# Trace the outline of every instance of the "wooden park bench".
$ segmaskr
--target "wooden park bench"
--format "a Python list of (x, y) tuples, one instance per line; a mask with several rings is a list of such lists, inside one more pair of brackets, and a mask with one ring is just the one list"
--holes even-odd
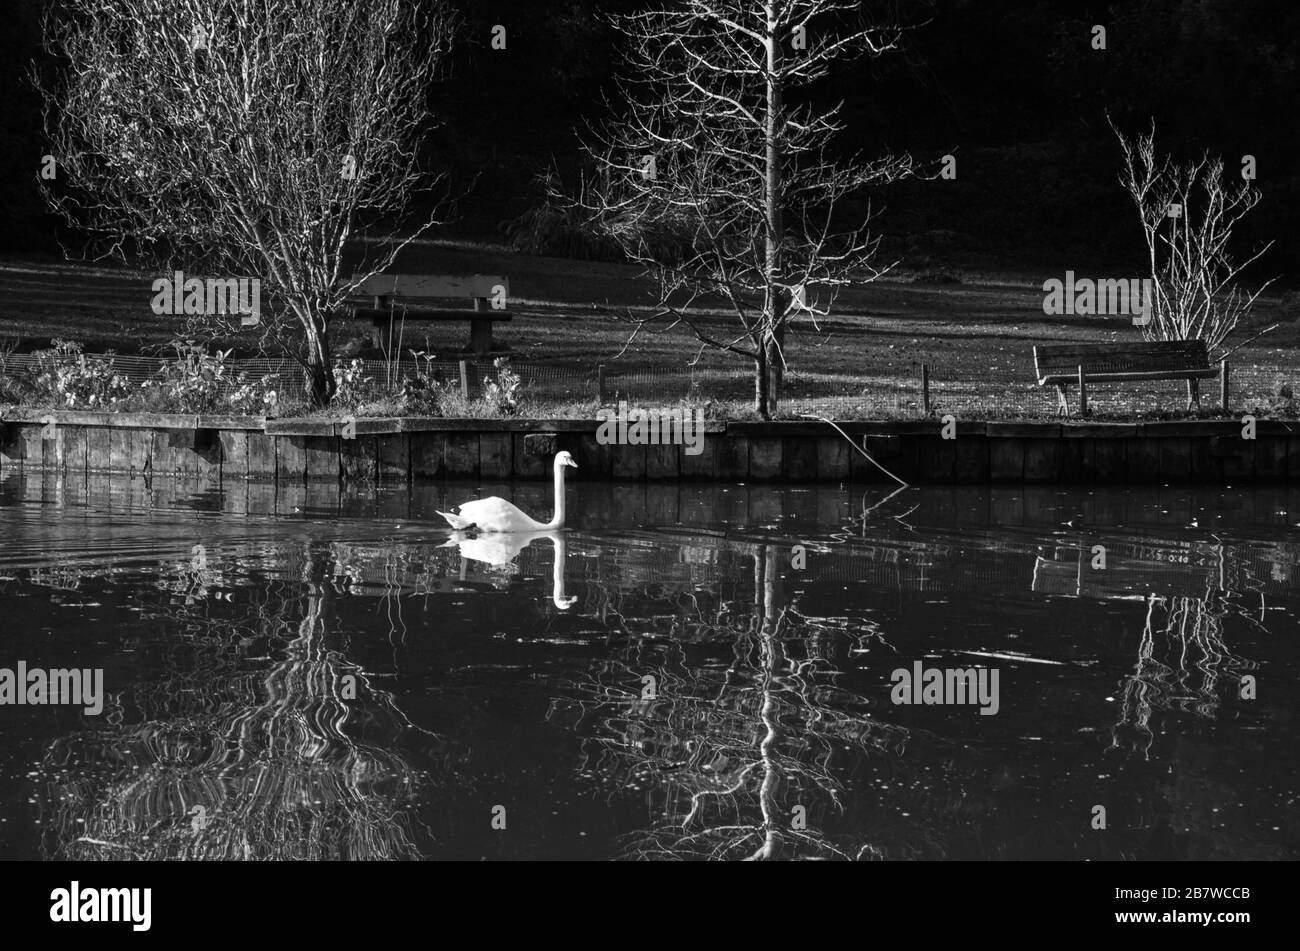
[(1217, 376), (1221, 377), (1223, 404), (1227, 406), (1227, 380), (1228, 366), (1226, 360), (1217, 368), (1210, 364), (1205, 340), (1161, 341), (1106, 344), (1036, 346), (1034, 350), (1035, 372), (1039, 386), (1055, 385), (1058, 394), (1060, 414), (1068, 415), (1067, 387), (1073, 384), (1079, 387), (1080, 415), (1088, 415), (1087, 386), (1094, 383), (1163, 380), (1188, 380), (1188, 409), (1199, 408), (1199, 381)]
[[(509, 283), (507, 277), (486, 275), (426, 275), (376, 274), (361, 281), (355, 292), (356, 318), (371, 321), (373, 345), (386, 353), (402, 339), (413, 339), (405, 325), (414, 322), (441, 322), (466, 321), (470, 323), (469, 350), (481, 355), (490, 353), (493, 348), (492, 323), (513, 318), (508, 309)], [(447, 306), (454, 301), (472, 304), (472, 308)]]

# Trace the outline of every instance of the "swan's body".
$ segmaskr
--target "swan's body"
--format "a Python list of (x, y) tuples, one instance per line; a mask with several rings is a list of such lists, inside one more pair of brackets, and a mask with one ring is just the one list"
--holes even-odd
[(577, 467), (571, 456), (566, 450), (556, 454), (553, 465), (555, 494), (555, 507), (553, 517), (549, 523), (542, 523), (530, 517), (511, 502), (497, 497), (475, 500), (459, 505), (456, 513), (439, 512), (456, 531), (465, 531), (473, 529), (488, 533), (505, 533), (551, 531), (564, 527), (565, 516), (565, 484), (564, 471), (566, 467)]
[(462, 531), (477, 529), (482, 532), (497, 533), (512, 533), (546, 531), (551, 527), (546, 524), (536, 521), (510, 502), (498, 497), (491, 497), (464, 503), (458, 507), (458, 513), (439, 512), (455, 530)]

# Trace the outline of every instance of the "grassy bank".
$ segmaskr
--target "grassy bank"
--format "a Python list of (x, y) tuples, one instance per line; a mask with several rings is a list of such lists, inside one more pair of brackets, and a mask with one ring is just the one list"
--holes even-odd
[[(844, 293), (831, 317), (819, 323), (799, 322), (791, 330), (785, 416), (817, 411), (842, 418), (914, 417), (921, 414), (920, 369), (929, 366), (933, 410), (974, 418), (1032, 418), (1055, 413), (1054, 394), (1034, 386), (1032, 352), (1036, 344), (1138, 340), (1138, 331), (1121, 319), (1044, 316), (1042, 280), (1060, 274), (988, 270), (984, 261), (926, 274), (897, 270), (887, 279)], [(745, 364), (725, 355), (702, 353), (687, 331), (643, 332), (629, 345), (628, 314), (645, 313), (654, 289), (630, 266), (520, 255), (496, 245), (431, 240), (408, 248), (396, 270), (414, 273), (500, 273), (510, 276), (514, 321), (497, 325), (496, 341), (524, 379), (523, 407), (531, 416), (588, 416), (597, 407), (596, 366), (604, 365), (607, 401), (624, 398), (643, 403), (692, 402), (715, 418), (748, 418), (752, 386)], [(126, 356), (159, 352), (178, 332), (174, 320), (149, 312), (151, 275), (35, 257), (0, 259), (0, 334), (18, 354), (48, 345), (53, 336), (80, 341), (87, 353), (111, 350)], [(1300, 388), (1300, 325), (1283, 295), (1265, 298), (1239, 341), (1278, 321), (1281, 327), (1233, 355), (1234, 407), (1287, 412), (1286, 387)], [(1100, 387), (1093, 396), (1094, 411), (1104, 417), (1180, 416), (1184, 390), (1180, 383)], [(407, 330), (402, 348), (435, 352), (446, 375), (469, 335), (465, 323)], [(381, 357), (367, 348), (367, 326), (345, 321), (337, 329), (336, 342), (343, 361)], [(374, 392), (335, 411), (387, 414), (403, 411), (388, 392)], [(703, 314), (703, 325), (722, 334), (730, 326), (723, 314)], [(284, 386), (278, 413), (303, 412)], [(363, 364), (365, 374), (382, 379), (386, 372), (377, 358)], [(219, 342), (241, 355), (250, 343), (236, 338)]]

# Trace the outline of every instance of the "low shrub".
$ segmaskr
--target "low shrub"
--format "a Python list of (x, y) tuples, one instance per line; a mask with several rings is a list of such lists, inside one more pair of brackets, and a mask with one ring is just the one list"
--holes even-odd
[(129, 380), (114, 371), (111, 351), (102, 356), (86, 356), (80, 343), (54, 338), (51, 349), (34, 351), (36, 366), (29, 399), (33, 404), (58, 409), (76, 409), (99, 410), (114, 408), (132, 392)]
[(432, 352), (410, 350), (418, 366), (414, 375), (403, 379), (398, 399), (399, 411), (414, 415), (435, 416), (452, 416), (465, 415), (464, 410), (468, 408), (457, 387), (449, 381), (443, 380), (435, 364), (436, 355)]
[(510, 417), (519, 415), (522, 389), (522, 379), (512, 370), (508, 358), (497, 358), (494, 362), (494, 375), (487, 378), (484, 382), (484, 391), (482, 401), (489, 415), (496, 416)]
[(1291, 418), (1300, 418), (1300, 403), (1297, 399), (1293, 386), (1289, 383), (1283, 383), (1278, 385), (1274, 393), (1270, 398), (1267, 409), (1270, 415), (1278, 417)]
[(27, 388), (24, 384), (22, 377), (11, 370), (9, 359), (15, 348), (15, 343), (11, 340), (5, 340), (0, 345), (0, 404), (20, 404), (28, 399)]
[(336, 390), (332, 404), (335, 408), (346, 410), (356, 409), (359, 405), (382, 396), (382, 391), (376, 384), (374, 379), (367, 374), (362, 360), (354, 357), (349, 362), (335, 366), (333, 372)]
[(278, 376), (271, 374), (253, 380), (245, 372), (234, 369), (227, 361), (232, 350), (217, 350), (210, 354), (205, 347), (192, 340), (178, 341), (171, 344), (176, 356), (163, 364), (154, 377), (143, 384), (136, 402), (139, 408), (149, 411), (197, 414), (228, 412), (244, 415), (264, 415), (275, 406), (278, 398)]

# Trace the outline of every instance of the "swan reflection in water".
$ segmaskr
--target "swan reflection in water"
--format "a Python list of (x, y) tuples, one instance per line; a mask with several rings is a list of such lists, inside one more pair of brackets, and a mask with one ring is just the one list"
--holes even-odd
[(564, 570), (567, 554), (565, 535), (561, 529), (548, 531), (500, 533), (473, 535), (463, 532), (453, 532), (448, 541), (441, 547), (458, 549), (463, 558), (482, 563), (495, 568), (503, 568), (509, 565), (533, 542), (542, 539), (550, 541), (555, 549), (552, 572), (552, 601), (557, 609), (567, 610), (578, 601), (576, 597), (566, 596)]

